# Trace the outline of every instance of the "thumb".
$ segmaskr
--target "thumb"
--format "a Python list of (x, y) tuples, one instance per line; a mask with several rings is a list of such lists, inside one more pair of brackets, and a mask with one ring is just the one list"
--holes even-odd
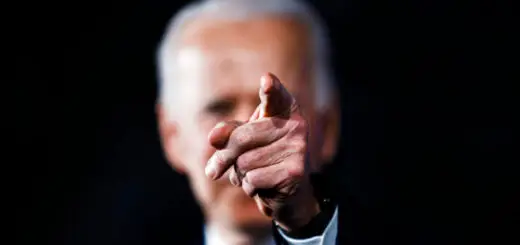
[(228, 121), (224, 122), (221, 122), (216, 125), (210, 132), (208, 135), (208, 140), (210, 144), (214, 147), (218, 149), (221, 149), (225, 147), (232, 132), (238, 127), (243, 124), (243, 122), (235, 121)]
[(261, 76), (261, 87), (259, 92), (259, 96), (261, 101), (260, 107), (258, 118), (267, 117), (272, 117), (276, 116), (289, 117), (292, 112), (296, 109), (296, 102), (292, 95), (285, 88), (277, 77), (270, 73), (266, 73), (268, 74)]

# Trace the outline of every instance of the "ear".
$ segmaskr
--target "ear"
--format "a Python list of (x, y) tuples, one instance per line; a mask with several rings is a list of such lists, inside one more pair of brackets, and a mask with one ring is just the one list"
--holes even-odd
[(322, 161), (325, 163), (329, 163), (332, 161), (336, 154), (338, 146), (340, 134), (341, 116), (340, 104), (337, 96), (333, 96), (332, 102), (325, 111), (320, 112), (320, 116), (324, 119), (321, 125), (323, 128), (321, 129), (323, 133), (323, 145), (321, 151)]
[(185, 169), (180, 160), (180, 151), (177, 146), (176, 142), (178, 138), (178, 130), (176, 122), (167, 117), (166, 108), (158, 102), (156, 105), (156, 112), (158, 127), (159, 134), (162, 147), (167, 161), (175, 170), (181, 174), (185, 174)]

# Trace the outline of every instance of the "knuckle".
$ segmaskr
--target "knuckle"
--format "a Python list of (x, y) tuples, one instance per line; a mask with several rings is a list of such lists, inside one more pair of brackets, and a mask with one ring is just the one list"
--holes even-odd
[(247, 156), (248, 155), (244, 154), (238, 157), (236, 161), (236, 165), (238, 169), (244, 169), (245, 166), (247, 166), (247, 164), (249, 161), (247, 160)]
[(303, 120), (299, 122), (298, 131), (300, 134), (301, 135), (306, 138), (309, 133), (309, 126), (307, 122)]
[(247, 181), (251, 187), (255, 188), (256, 185), (254, 184), (256, 183), (260, 180), (258, 179), (262, 177), (261, 176), (255, 172), (247, 172), (244, 177)]
[(295, 129), (298, 131), (307, 131), (307, 129), (309, 126), (307, 121), (302, 117), (298, 117), (294, 119), (295, 123)]
[(302, 118), (300, 118), (302, 119), (298, 121), (298, 128), (301, 130), (307, 131), (308, 127), (309, 126), (307, 121)]
[(255, 194), (255, 190), (252, 188), (245, 188), (245, 192), (249, 197), (253, 197)]
[(234, 138), (234, 143), (239, 146), (245, 145), (249, 143), (252, 139), (253, 138), (252, 135), (248, 129), (244, 129), (237, 132), (236, 133), (233, 138)]
[(218, 169), (222, 169), (227, 164), (228, 160), (224, 151), (218, 151), (214, 153), (215, 160), (216, 166)]
[(235, 171), (231, 171), (229, 175), (229, 179), (230, 183), (236, 186), (238, 186), (240, 183), (240, 181), (238, 177), (236, 172)]
[(247, 153), (240, 155), (237, 159), (236, 163), (238, 168), (241, 169), (248, 169), (248, 168), (250, 164), (254, 159), (254, 156), (250, 153)]
[(256, 189), (254, 185), (253, 185), (249, 182), (242, 182), (244, 183), (242, 187), (244, 188), (242, 188), (246, 194), (250, 197), (253, 197), (256, 193)]
[(215, 160), (214, 159), (215, 165), (215, 167), (219, 169), (222, 168), (223, 162), (224, 160), (221, 152), (220, 151), (216, 151), (213, 156)]
[(291, 130), (289, 131), (291, 132), (290, 134), (295, 137), (300, 138), (306, 139), (309, 131), (309, 127), (308, 122), (302, 119), (297, 119), (293, 121)]
[(223, 160), (222, 151), (217, 151), (214, 153), (214, 157), (217, 164), (220, 164)]
[(294, 152), (296, 152), (300, 154), (305, 154), (307, 150), (307, 141), (304, 139), (297, 139), (292, 143)]
[(304, 164), (300, 164), (298, 161), (298, 163), (294, 163), (287, 169), (289, 178), (292, 179), (300, 179), (304, 177), (305, 175), (305, 171)]

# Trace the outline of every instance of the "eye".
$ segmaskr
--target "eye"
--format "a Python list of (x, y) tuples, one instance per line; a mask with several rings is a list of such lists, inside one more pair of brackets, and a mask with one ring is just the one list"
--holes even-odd
[(218, 116), (225, 116), (230, 114), (233, 110), (235, 106), (235, 102), (231, 100), (221, 99), (220, 100), (216, 100), (208, 104), (205, 108), (205, 112), (208, 114)]

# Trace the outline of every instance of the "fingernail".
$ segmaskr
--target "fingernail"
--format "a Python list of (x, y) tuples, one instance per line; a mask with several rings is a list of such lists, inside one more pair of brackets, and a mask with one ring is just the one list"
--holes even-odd
[(225, 125), (227, 124), (224, 122), (220, 122), (214, 127), (216, 128), (220, 128), (224, 126)]
[(229, 180), (231, 180), (231, 184), (235, 186), (238, 186), (239, 185), (238, 181), (236, 177), (234, 177)]
[(214, 179), (215, 175), (215, 169), (212, 164), (210, 164), (205, 168), (205, 172), (206, 176), (212, 179)]
[(205, 172), (206, 176), (212, 179), (216, 178), (215, 177), (216, 171), (214, 165), (215, 165), (214, 161), (214, 157), (211, 157), (207, 164), (206, 169), (205, 167)]
[(264, 91), (265, 89), (265, 87), (267, 82), (267, 78), (265, 75), (261, 77), (261, 86)]

